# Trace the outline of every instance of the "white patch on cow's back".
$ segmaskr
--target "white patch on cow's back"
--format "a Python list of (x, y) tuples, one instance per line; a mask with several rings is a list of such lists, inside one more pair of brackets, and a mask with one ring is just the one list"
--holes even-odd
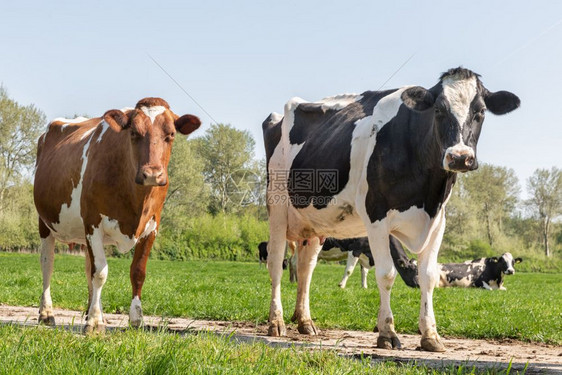
[(152, 123), (154, 123), (155, 118), (159, 115), (165, 112), (166, 108), (163, 106), (153, 106), (149, 107), (143, 106), (140, 109), (143, 113), (149, 117)]
[(475, 77), (471, 77), (467, 79), (458, 79), (455, 75), (446, 77), (442, 81), (443, 93), (450, 105), (450, 110), (458, 121), (462, 130), (462, 128), (468, 116), (470, 105), (477, 93), (477, 82)]
[(89, 129), (85, 132), (82, 135), (80, 139), (81, 140), (82, 140), (89, 136), (96, 130), (97, 130), (97, 126), (95, 126)]

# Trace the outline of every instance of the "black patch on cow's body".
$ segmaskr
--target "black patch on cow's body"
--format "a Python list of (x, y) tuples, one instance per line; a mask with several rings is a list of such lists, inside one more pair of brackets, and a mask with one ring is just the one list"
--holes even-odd
[(435, 217), (449, 193), (456, 179), (456, 174), (444, 171), (439, 164), (441, 160), (441, 151), (436, 143), (433, 131), (433, 111), (415, 112), (402, 105), (396, 116), (387, 123), (378, 133), (375, 148), (370, 157), (367, 169), (367, 180), (369, 188), (366, 197), (367, 212), (372, 223), (385, 218), (389, 210), (393, 209), (403, 212), (413, 206), (424, 209), (431, 218)]
[[(299, 104), (295, 111), (295, 118), (293, 127), (290, 133), (290, 144), (300, 144), (306, 142), (293, 161), (288, 183), (289, 194), (292, 205), (297, 208), (304, 208), (312, 204), (317, 209), (325, 208), (333, 197), (342, 191), (349, 181), (352, 135), (357, 121), (371, 114), (378, 101), (396, 90), (390, 90), (379, 92), (368, 91), (363, 93), (360, 101), (354, 102), (339, 110), (332, 109), (328, 110), (322, 109), (322, 103), (307, 103)], [(323, 178), (320, 173), (325, 173), (325, 177), (335, 177), (335, 184), (322, 184)], [(309, 190), (302, 179), (309, 177), (313, 179)]]
[(270, 114), (267, 119), (263, 122), (262, 127), (264, 138), (264, 143), (266, 154), (266, 165), (268, 165), (270, 159), (273, 154), (276, 147), (279, 143), (281, 138), (281, 129), (282, 119), (277, 122), (273, 121), (273, 114)]

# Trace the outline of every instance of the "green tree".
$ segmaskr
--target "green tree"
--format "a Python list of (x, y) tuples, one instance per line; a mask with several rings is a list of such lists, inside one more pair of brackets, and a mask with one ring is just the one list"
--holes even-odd
[(225, 213), (239, 210), (247, 198), (247, 189), (255, 178), (253, 170), (253, 158), (255, 142), (248, 131), (239, 130), (227, 124), (213, 124), (206, 132), (204, 136), (194, 140), (195, 150), (203, 160), (203, 173), (206, 181), (209, 185), (211, 190), (211, 199), (210, 210), (214, 213), (221, 212)]
[(530, 209), (534, 217), (538, 219), (541, 223), (545, 255), (548, 257), (551, 255), (549, 240), (552, 220), (561, 215), (562, 215), (562, 171), (553, 166), (550, 170), (546, 169), (537, 169), (527, 181), (527, 190), (530, 197), (526, 202), (526, 206)]
[(32, 104), (25, 106), (21, 105), (9, 97), (5, 88), (0, 85), (0, 213), (2, 213), (5, 205), (5, 198), (6, 192), (9, 188), (22, 183), (23, 178), (30, 177), (35, 158), (37, 139), (42, 132), (44, 128), (46, 120), (44, 113)]
[(209, 190), (205, 185), (203, 174), (203, 168), (204, 164), (202, 158), (194, 151), (194, 140), (185, 140), (185, 137), (177, 137), (174, 143), (168, 170), (170, 185), (165, 203), (163, 219), (166, 223), (172, 222), (179, 217), (187, 215), (191, 217), (204, 213), (209, 203)]
[(470, 200), (470, 206), (474, 211), (478, 220), (484, 223), (484, 227), (489, 244), (493, 247), (497, 233), (503, 233), (503, 220), (514, 213), (518, 199), (520, 189), (517, 177), (512, 169), (488, 164), (482, 164), (478, 170), (470, 173), (463, 177), (463, 187), (466, 191), (466, 195)]

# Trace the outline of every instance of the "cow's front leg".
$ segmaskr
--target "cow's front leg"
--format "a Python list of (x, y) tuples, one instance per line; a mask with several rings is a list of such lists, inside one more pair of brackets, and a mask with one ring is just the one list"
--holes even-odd
[(391, 290), (396, 276), (396, 272), (390, 252), (388, 236), (388, 231), (384, 228), (371, 227), (368, 230), (369, 243), (374, 260), (375, 265), (375, 272), (380, 298), (380, 305), (377, 320), (377, 329), (379, 333), (377, 340), (377, 347), (385, 349), (401, 348), (401, 344), (395, 331), (393, 315), (391, 310), (390, 301)]
[(346, 285), (348, 279), (353, 272), (354, 269), (359, 259), (358, 257), (354, 257), (352, 252), (348, 250), (348, 256), (345, 270), (344, 275), (342, 279), (339, 284), (339, 287), (343, 289), (347, 286)]
[(129, 313), (129, 322), (132, 327), (141, 327), (144, 323), (141, 302), (141, 294), (146, 275), (146, 267), (149, 256), (155, 237), (155, 232), (152, 232), (147, 236), (139, 240), (135, 248), (133, 260), (130, 269), (130, 277), (132, 288), (132, 300)]
[(421, 295), (419, 326), (420, 331), (422, 335), (421, 342), (421, 346), (423, 350), (434, 352), (445, 352), (445, 347), (436, 329), (436, 322), (433, 307), (433, 290), (438, 285), (440, 276), (439, 268), (437, 262), (437, 257), (445, 226), (444, 223), (444, 218), (442, 218), (442, 226), (436, 230), (425, 249), (418, 255), (418, 273)]
[(103, 320), (101, 301), (101, 294), (103, 286), (106, 281), (108, 273), (108, 267), (103, 245), (103, 238), (104, 234), (102, 228), (96, 228), (90, 233), (86, 233), (87, 252), (86, 256), (90, 257), (92, 291), (89, 303), (88, 317), (85, 329), (85, 333), (105, 332), (105, 324)]
[(291, 320), (297, 321), (299, 333), (303, 334), (316, 335), (318, 331), (312, 320), (310, 312), (309, 299), (310, 285), (312, 274), (317, 262), (318, 254), (322, 247), (318, 238), (315, 238), (306, 240), (306, 245), (299, 248), (298, 253), (298, 262), (297, 298), (295, 311)]
[(50, 291), (50, 283), (54, 265), (54, 259), (55, 239), (41, 219), (39, 219), (39, 226), (41, 238), (41, 254), (40, 258), (43, 280), (43, 290), (40, 302), (39, 315), (38, 322), (46, 325), (55, 326), (55, 319), (52, 310), (52, 303)]

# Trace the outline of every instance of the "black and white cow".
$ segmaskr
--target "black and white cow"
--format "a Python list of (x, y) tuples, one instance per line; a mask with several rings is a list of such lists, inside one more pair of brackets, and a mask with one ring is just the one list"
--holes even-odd
[(268, 174), (267, 198), (270, 232), (268, 264), (272, 285), (272, 294), (269, 318), (269, 336), (286, 335), (280, 287), (285, 240), (298, 241), (304, 245), (299, 248), (297, 299), (294, 316), (301, 334), (316, 334), (317, 330), (311, 318), (309, 303), (310, 281), (324, 237), (347, 238), (368, 236), (376, 268), (376, 275), (380, 296), (380, 306), (377, 323), (379, 334), (377, 345), (382, 348), (400, 347), (390, 306), (390, 293), (396, 274), (389, 248), (389, 234), (393, 235), (418, 256), (421, 293), (419, 328), (422, 335), (421, 348), (431, 351), (445, 351), (436, 329), (432, 297), (438, 279), (437, 256), (445, 226), (445, 206), (458, 173), (477, 169), (476, 146), (487, 109), (496, 114), (505, 114), (520, 106), (520, 99), (508, 91), (490, 92), (484, 87), (478, 75), (467, 69), (457, 68), (442, 74), (437, 84), (428, 90), (415, 85), (396, 89), (335, 96), (311, 103), (299, 98), (292, 98), (285, 106), (284, 115), (272, 113), (263, 124)]
[(499, 257), (493, 257), (476, 259), (462, 263), (451, 263), (439, 264), (440, 274), (439, 287), (474, 287), (492, 290), (496, 289), (503, 290), (507, 290), (503, 285), (504, 275), (511, 275), (515, 273), (514, 264), (522, 262), (522, 258), (513, 258), (512, 254), (508, 252)]
[[(466, 288), (473, 287), (491, 290), (507, 290), (503, 285), (504, 275), (511, 275), (515, 273), (514, 265), (523, 261), (521, 257), (515, 258), (508, 252), (499, 257), (480, 258), (460, 263), (438, 263), (439, 275), (438, 287), (462, 287)], [(413, 258), (409, 259), (405, 253), (401, 244), (397, 240), (394, 246), (391, 242), (391, 251), (394, 263), (398, 271), (407, 285), (414, 288), (419, 288), (419, 283), (417, 275), (417, 263)], [(407, 270), (407, 274), (400, 273), (401, 270)]]

